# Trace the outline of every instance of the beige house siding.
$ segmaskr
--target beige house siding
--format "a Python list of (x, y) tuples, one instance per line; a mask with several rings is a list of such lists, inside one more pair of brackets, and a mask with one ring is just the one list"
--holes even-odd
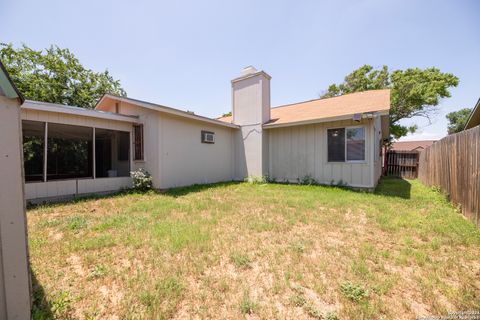
[[(194, 184), (209, 183), (234, 180), (235, 176), (234, 143), (234, 131), (239, 130), (227, 127), (221, 124), (217, 125), (202, 121), (169, 114), (135, 105), (135, 104), (123, 101), (118, 104), (118, 109), (121, 114), (138, 116), (140, 122), (144, 124), (144, 161), (134, 161), (133, 168), (143, 167), (152, 175), (155, 188), (163, 189)], [(215, 144), (210, 144), (201, 143), (201, 130), (215, 132)], [(105, 101), (102, 109), (111, 112), (115, 112), (115, 101)]]
[[(201, 122), (163, 114), (159, 115), (160, 129), (161, 152), (160, 165), (160, 184), (161, 188), (168, 188), (195, 184), (210, 183), (224, 181), (230, 181), (234, 179), (234, 162), (233, 129)], [(215, 132), (215, 144), (201, 143), (201, 130)]]
[(23, 171), (22, 162), (20, 109), (18, 100), (0, 96), (0, 126), (2, 130), (0, 137), (0, 188), (0, 266), (0, 319), (30, 319), (30, 295), (29, 291), (30, 285), (28, 266), (26, 227), (26, 220), (24, 208)]
[[(374, 119), (364, 119), (360, 123), (348, 120), (315, 124), (267, 129), (269, 134), (270, 152), (269, 162), (270, 168), (270, 176), (278, 181), (296, 182), (307, 175), (314, 177), (319, 183), (326, 184), (343, 182), (353, 187), (373, 188), (376, 184), (377, 177), (374, 173), (373, 140), (373, 125)], [(328, 163), (327, 158), (327, 128), (349, 127), (350, 126), (365, 126), (365, 162), (359, 163)]]
[(85, 195), (93, 193), (102, 193), (120, 190), (124, 188), (130, 188), (132, 185), (132, 181), (130, 177), (115, 177), (113, 178), (98, 178), (94, 179), (90, 178), (81, 178), (77, 179), (61, 180), (42, 182), (27, 182), (25, 185), (25, 196), (27, 200), (58, 199), (63, 197), (67, 197), (79, 195)]
[[(115, 177), (111, 178), (85, 178), (39, 182), (29, 182), (25, 183), (25, 196), (27, 200), (32, 200), (53, 199), (70, 196), (113, 191), (131, 187), (132, 181), (130, 177)], [(130, 141), (133, 141), (132, 130), (132, 123), (84, 116), (71, 114), (64, 114), (56, 112), (33, 110), (22, 108), (21, 115), (21, 119), (25, 120), (65, 124), (90, 127), (94, 127), (100, 129), (104, 129), (124, 131), (130, 133)], [(130, 169), (134, 168), (132, 152), (130, 152)]]

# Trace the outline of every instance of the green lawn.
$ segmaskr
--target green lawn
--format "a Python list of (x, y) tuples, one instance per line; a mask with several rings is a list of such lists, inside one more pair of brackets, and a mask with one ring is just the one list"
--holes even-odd
[(338, 319), (414, 319), (416, 315), (441, 315), (451, 311), (480, 310), (480, 232), (450, 205), (441, 194), (414, 181), (383, 179), (374, 194), (332, 187), (272, 184), (227, 183), (175, 189), (161, 194), (153, 192), (142, 194), (130, 193), (63, 204), (32, 208), (28, 212), (29, 243), (35, 290), (34, 319), (132, 319), (239, 318), (288, 319), (295, 318)]

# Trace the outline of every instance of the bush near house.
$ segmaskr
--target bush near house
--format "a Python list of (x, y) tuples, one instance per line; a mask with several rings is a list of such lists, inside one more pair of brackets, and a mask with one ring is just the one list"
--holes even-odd
[(130, 173), (132, 178), (133, 184), (133, 189), (135, 190), (142, 191), (146, 191), (150, 189), (152, 189), (153, 185), (152, 177), (150, 173), (141, 167), (140, 169), (133, 171)]
[(443, 315), (450, 311), (480, 309), (480, 231), (455, 210), (440, 193), (416, 182), (397, 179), (382, 179), (375, 193), (356, 192), (344, 188), (310, 185), (226, 183), (174, 189), (166, 192), (126, 193), (100, 198), (87, 199), (60, 205), (39, 206), (28, 211), (29, 242), (35, 292), (34, 319), (130, 319), (239, 318), (243, 317), (317, 319), (411, 319), (418, 315)]

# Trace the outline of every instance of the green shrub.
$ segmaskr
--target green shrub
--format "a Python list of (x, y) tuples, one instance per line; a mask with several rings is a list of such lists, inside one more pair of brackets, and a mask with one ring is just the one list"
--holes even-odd
[(347, 298), (355, 302), (358, 302), (368, 297), (369, 293), (368, 294), (368, 290), (364, 289), (362, 286), (354, 284), (350, 282), (344, 282), (340, 287), (340, 289), (343, 295)]
[(245, 179), (245, 183), (246, 182), (253, 184), (263, 184), (267, 183), (267, 177), (263, 176), (256, 176), (250, 175)]
[(252, 300), (251, 299), (248, 294), (245, 294), (240, 304), (240, 309), (241, 313), (245, 315), (247, 314), (251, 314), (257, 309), (258, 305)]
[(231, 262), (237, 267), (246, 269), (251, 267), (250, 265), (251, 261), (249, 257), (246, 255), (239, 253), (232, 253), (230, 257)]
[(149, 172), (142, 168), (138, 169), (138, 170), (130, 172), (133, 182), (133, 189), (140, 191), (146, 191), (152, 188), (153, 186), (152, 177)]
[(314, 177), (312, 175), (308, 174), (300, 178), (298, 178), (298, 183), (302, 185), (317, 185), (318, 183)]

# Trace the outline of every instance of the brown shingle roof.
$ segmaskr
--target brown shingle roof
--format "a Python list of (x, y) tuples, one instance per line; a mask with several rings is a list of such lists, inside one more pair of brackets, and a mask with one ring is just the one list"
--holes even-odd
[(404, 141), (394, 142), (390, 148), (390, 150), (397, 151), (413, 151), (415, 150), (420, 151), (426, 148), (436, 142), (438, 140), (420, 140), (416, 141)]
[[(272, 125), (292, 123), (332, 118), (351, 115), (358, 113), (379, 112), (384, 111), (388, 112), (390, 108), (390, 89), (373, 90), (348, 94), (336, 97), (312, 100), (293, 104), (276, 107), (271, 109), (271, 121), (266, 125)], [(232, 116), (219, 118), (219, 120), (227, 122), (232, 122)]]

